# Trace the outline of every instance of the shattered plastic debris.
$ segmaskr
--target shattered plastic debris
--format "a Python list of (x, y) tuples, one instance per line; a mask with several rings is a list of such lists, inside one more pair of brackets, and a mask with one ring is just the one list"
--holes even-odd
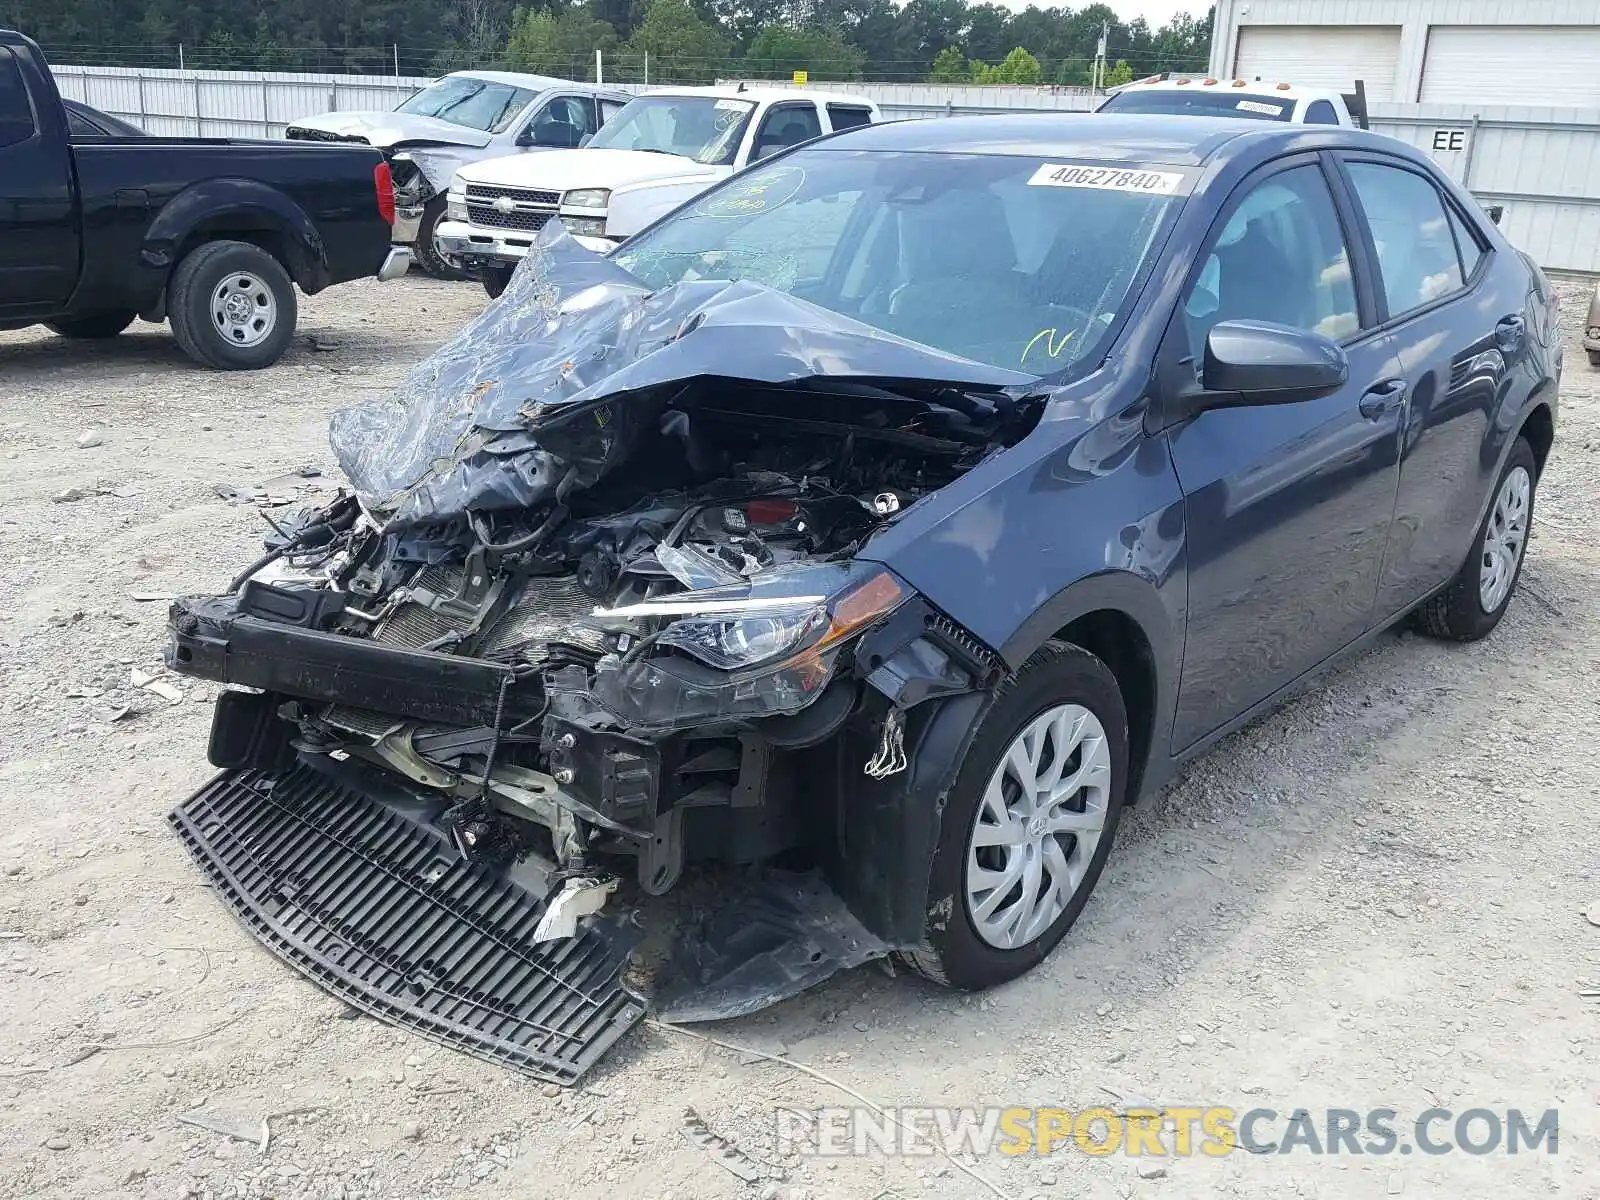
[(389, 515), (391, 528), (490, 510), (534, 508), (594, 482), (626, 458), (639, 431), (649, 426), (655, 415), (648, 404), (620, 406), (606, 400), (644, 396), (700, 376), (780, 384), (821, 377), (995, 388), (1034, 383), (1038, 377), (976, 362), (907, 340), (757, 283), (699, 280), (653, 291), (618, 264), (579, 245), (558, 222), (550, 222), (498, 301), (414, 370), (392, 396), (335, 412), (329, 444), (368, 510)]
[(548, 908), (537, 924), (532, 936), (534, 943), (570, 938), (576, 935), (578, 918), (601, 911), (610, 895), (616, 890), (619, 880), (615, 877), (601, 879), (573, 877), (566, 880), (561, 889), (549, 902)]

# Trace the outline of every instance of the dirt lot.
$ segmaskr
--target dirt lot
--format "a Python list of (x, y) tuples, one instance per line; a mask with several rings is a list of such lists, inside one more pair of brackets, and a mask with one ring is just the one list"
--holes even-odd
[[(790, 1055), (887, 1104), (1094, 1106), (1116, 1100), (1276, 1109), (1394, 1108), (1402, 1138), (1426, 1108), (1561, 1109), (1559, 1153), (1199, 1156), (1162, 1162), (1076, 1152), (977, 1160), (990, 1189), (939, 1157), (781, 1158), (770, 1112), (848, 1101), (799, 1071), (649, 1029), (631, 1036), (578, 1090), (561, 1094), (351, 1013), (265, 953), (230, 919), (163, 824), (167, 809), (203, 781), (210, 688), (176, 680), (178, 701), (130, 686), (131, 671), (158, 673), (167, 594), (216, 588), (258, 550), (258, 509), (218, 496), (305, 467), (333, 470), (323, 431), (333, 408), (389, 385), (484, 303), (476, 289), (413, 278), (397, 285), (356, 284), (305, 302), (297, 348), (271, 371), (230, 377), (192, 368), (165, 331), (141, 325), (113, 343), (87, 347), (32, 330), (0, 339), (0, 1197), (791, 1197), (1441, 1197), (1600, 1197), (1600, 998), (1600, 759), (1600, 374), (1570, 347), (1561, 421), (1521, 591), (1494, 637), (1469, 648), (1395, 635), (1272, 718), (1226, 742), (1130, 821), (1086, 917), (1042, 969), (980, 1001), (865, 968), (773, 1010), (710, 1031), (729, 1041)], [(763, 1179), (743, 1182), (683, 1133), (686, 1104), (758, 1162)], [(251, 1135), (274, 1113), (267, 1150), (177, 1121), (198, 1109)]]

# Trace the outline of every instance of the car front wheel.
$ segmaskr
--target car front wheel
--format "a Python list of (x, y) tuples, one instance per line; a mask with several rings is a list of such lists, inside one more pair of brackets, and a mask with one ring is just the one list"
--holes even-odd
[(60, 336), (72, 339), (108, 339), (119, 335), (133, 322), (136, 314), (131, 311), (107, 310), (60, 318), (50, 322), (48, 327)]
[(1501, 474), (1470, 553), (1452, 582), (1418, 609), (1417, 623), (1421, 630), (1434, 636), (1460, 641), (1476, 640), (1487, 635), (1501, 620), (1519, 579), (1531, 526), (1538, 472), (1537, 461), (1527, 440), (1518, 436)]
[(419, 225), (415, 245), (416, 260), (428, 275), (441, 280), (458, 281), (467, 278), (465, 272), (451, 264), (437, 244), (435, 238), (437, 225), (446, 216), (446, 197), (440, 196), (427, 203)]
[(967, 990), (991, 987), (1023, 974), (1046, 956), (1080, 915), (1107, 860), (1123, 808), (1128, 772), (1127, 714), (1115, 677), (1096, 656), (1067, 643), (1049, 642), (1005, 683), (974, 739), (947, 801), (930, 876), (928, 915), (921, 945), (905, 956), (912, 967), (937, 982)]

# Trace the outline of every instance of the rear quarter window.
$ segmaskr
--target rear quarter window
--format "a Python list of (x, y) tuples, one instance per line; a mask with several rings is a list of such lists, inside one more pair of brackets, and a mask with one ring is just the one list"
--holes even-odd
[(0, 48), (0, 146), (9, 146), (26, 140), (36, 132), (31, 103), (16, 57), (8, 49)]
[(845, 105), (831, 103), (826, 106), (832, 128), (835, 132), (872, 124), (871, 110), (863, 106)]

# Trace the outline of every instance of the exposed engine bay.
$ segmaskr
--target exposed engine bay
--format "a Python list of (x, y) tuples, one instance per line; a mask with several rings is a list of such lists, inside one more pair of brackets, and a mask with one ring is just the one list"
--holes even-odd
[[(488, 315), (539, 331), (543, 356), (517, 389), (516, 422), (486, 417), (481, 405), (507, 375), (452, 370), (468, 347), (459, 337), (411, 378), (431, 381), (428, 406), (339, 414), (333, 440), (357, 490), (279, 526), (227, 593), (175, 602), (168, 660), (173, 669), (241, 686), (219, 698), (209, 757), (224, 769), (282, 771), (298, 761), (352, 764), (436, 803), (437, 824), (467, 863), (496, 872), (533, 871), (548, 903), (533, 940), (569, 938), (618, 894), (660, 896), (677, 886), (691, 862), (823, 873), (852, 852), (830, 779), (886, 779), (907, 769), (906, 712), (925, 699), (993, 686), (999, 661), (885, 568), (857, 554), (916, 504), (1028, 434), (1043, 406), (994, 369), (953, 360), (954, 381), (860, 370), (772, 379), (640, 370), (661, 353), (680, 354), (720, 301), (772, 310), (756, 334), (798, 340), (777, 317), (810, 307), (776, 293), (726, 283), (692, 297), (648, 297), (618, 267), (581, 258), (567, 290), (525, 268)], [(686, 1005), (703, 1018), (745, 1012), (816, 981), (821, 952), (804, 964)], [(595, 358), (550, 334), (576, 295), (578, 320), (605, 314), (604, 335), (584, 334), (613, 372), (640, 384), (620, 395), (593, 376), (573, 384), (574, 361)], [(825, 313), (831, 356), (846, 358), (845, 333), (894, 368), (939, 354)], [(738, 977), (742, 964), (699, 953), (701, 982)], [(620, 356), (619, 334), (647, 324), (667, 331)], [(560, 405), (528, 395), (530, 376), (567, 393)], [(881, 953), (891, 945), (860, 928), (849, 944)], [(557, 232), (551, 262), (587, 253)]]

